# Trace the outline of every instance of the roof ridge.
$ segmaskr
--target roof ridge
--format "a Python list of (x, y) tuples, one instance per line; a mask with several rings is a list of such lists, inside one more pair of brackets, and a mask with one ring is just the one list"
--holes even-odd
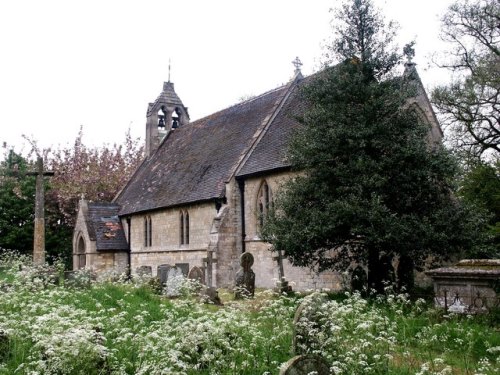
[(205, 116), (190, 122), (183, 126), (188, 126), (199, 122), (215, 115), (216, 115), (221, 112), (226, 111), (233, 108), (247, 104), (259, 99), (265, 96), (273, 93), (280, 90), (281, 89), (285, 88), (289, 83), (285, 84), (283, 84), (273, 89), (271, 89), (263, 93), (245, 100), (228, 106), (217, 111), (209, 114)]

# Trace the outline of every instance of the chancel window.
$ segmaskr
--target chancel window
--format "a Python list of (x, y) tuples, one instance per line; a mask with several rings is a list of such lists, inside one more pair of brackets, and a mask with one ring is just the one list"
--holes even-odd
[(269, 211), (272, 206), (272, 195), (271, 190), (269, 186), (265, 180), (261, 186), (258, 193), (257, 200), (257, 208), (258, 220), (259, 228), (261, 228), (264, 224), (265, 219)]
[(145, 247), (149, 247), (152, 246), (152, 223), (151, 218), (152, 217), (148, 216), (144, 218), (144, 245)]
[(189, 213), (186, 211), (181, 211), (180, 214), (180, 243), (181, 245), (185, 245), (189, 244), (189, 234), (190, 228), (189, 217)]

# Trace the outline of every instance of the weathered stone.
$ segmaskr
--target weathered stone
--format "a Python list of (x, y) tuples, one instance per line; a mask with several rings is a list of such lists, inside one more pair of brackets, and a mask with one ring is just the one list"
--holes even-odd
[(287, 362), (282, 366), (279, 375), (307, 375), (311, 374), (320, 375), (327, 375), (331, 374), (330, 369), (328, 364), (322, 357), (314, 355), (298, 355)]
[(170, 297), (176, 297), (180, 295), (184, 280), (184, 275), (181, 269), (175, 266), (169, 269), (168, 272), (166, 286), (166, 295)]
[(436, 305), (443, 308), (448, 311), (458, 313), (475, 313), (486, 312), (495, 307), (500, 306), (500, 260), (462, 260), (454, 266), (441, 268), (425, 272), (432, 277), (434, 283), (435, 301)]
[(236, 273), (235, 294), (235, 299), (240, 299), (246, 297), (253, 297), (255, 290), (255, 274), (250, 267), (253, 265), (254, 261), (253, 255), (245, 251), (240, 257), (240, 261), (241, 269)]
[(206, 287), (200, 292), (201, 299), (204, 303), (217, 305), (222, 306), (223, 304), (218, 294), (218, 291), (213, 287)]
[(136, 269), (136, 272), (139, 277), (148, 276), (152, 276), (152, 267), (150, 266), (141, 266)]
[(307, 353), (307, 350), (312, 349), (318, 344), (313, 336), (312, 338), (310, 334), (311, 329), (319, 328), (321, 326), (319, 313), (321, 312), (321, 305), (328, 300), (325, 294), (317, 293), (313, 293), (313, 294), (306, 296), (299, 305), (295, 313), (293, 323), (293, 327), (292, 350), (295, 355)]
[(184, 277), (188, 277), (189, 271), (189, 263), (176, 263), (175, 266), (179, 268), (182, 272)]
[(194, 266), (190, 271), (188, 275), (188, 278), (192, 280), (196, 280), (198, 283), (203, 284), (204, 284), (205, 276), (203, 271), (200, 267)]
[(171, 266), (168, 264), (164, 264), (157, 267), (157, 276), (159, 279), (162, 285), (165, 285), (167, 281), (168, 275), (168, 271), (170, 270)]

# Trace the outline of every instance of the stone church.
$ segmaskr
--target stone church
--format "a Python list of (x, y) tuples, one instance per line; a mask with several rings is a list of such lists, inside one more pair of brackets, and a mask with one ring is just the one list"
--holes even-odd
[[(288, 140), (298, 124), (294, 117), (306, 110), (298, 94), (299, 87), (314, 76), (303, 78), (297, 63), (294, 77), (289, 83), (195, 121), (190, 121), (188, 109), (175, 92), (173, 83), (165, 81), (161, 94), (147, 108), (145, 159), (113, 201), (109, 203), (81, 201), (73, 238), (73, 269), (87, 268), (99, 272), (111, 269), (159, 275), (161, 267), (178, 266), (186, 276), (193, 273), (202, 274), (205, 282), (216, 287), (229, 287), (233, 285), (241, 254), (249, 251), (253, 256), (256, 287), (274, 288), (279, 272), (278, 262), (266, 243), (260, 238), (259, 231), (262, 221), (281, 183), (293, 174), (285, 154)], [(317, 273), (307, 268), (295, 267), (283, 260), (284, 275), (296, 291), (314, 288), (341, 289), (341, 276), (332, 272)], [(433, 141), (441, 141), (442, 133), (413, 63), (407, 63), (404, 75), (417, 87), (417, 95), (410, 103), (431, 126), (430, 136)]]

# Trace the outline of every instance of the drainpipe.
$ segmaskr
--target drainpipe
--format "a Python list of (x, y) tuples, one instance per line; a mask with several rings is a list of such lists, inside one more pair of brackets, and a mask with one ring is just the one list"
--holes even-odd
[(131, 277), (131, 219), (132, 218), (128, 217), (126, 219), (128, 231), (127, 235), (128, 249), (127, 255), (128, 265), (128, 276)]
[(240, 193), (240, 199), (241, 221), (241, 243), (242, 253), (246, 252), (245, 243), (246, 232), (245, 223), (245, 204), (244, 193), (245, 181), (243, 180), (238, 180), (238, 184)]

